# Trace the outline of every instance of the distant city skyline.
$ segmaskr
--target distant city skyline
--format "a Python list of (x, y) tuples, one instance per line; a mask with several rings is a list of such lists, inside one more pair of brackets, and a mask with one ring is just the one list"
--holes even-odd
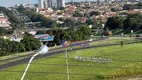
[[(3, 0), (0, 2), (0, 6), (4, 6), (8, 7), (13, 6), (16, 4), (38, 4), (38, 0)], [(72, 0), (75, 1), (87, 1), (85, 0)], [(73, 1), (71, 0), (66, 0), (66, 2)], [(90, 1), (97, 1), (95, 0), (87, 0)]]
[(52, 7), (56, 8), (60, 9), (58, 8), (65, 7), (65, 0), (38, 0), (38, 5), (39, 9), (48, 8)]

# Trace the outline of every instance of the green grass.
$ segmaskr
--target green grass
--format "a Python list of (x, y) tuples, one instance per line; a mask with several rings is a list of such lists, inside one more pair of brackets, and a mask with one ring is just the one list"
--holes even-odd
[[(24, 52), (20, 53), (16, 53), (11, 55), (5, 56), (0, 56), (0, 60), (2, 60), (15, 57), (22, 56), (30, 54), (32, 54), (38, 50), (35, 50), (33, 51)], [(54, 47), (50, 47), (51, 50), (56, 48), (60, 48), (62, 46), (56, 46)]]
[[(142, 74), (142, 69), (141, 69), (138, 70), (133, 68), (142, 68), (142, 62), (131, 62), (132, 61), (142, 61), (142, 48), (141, 50), (142, 43), (137, 44), (125, 45), (123, 47), (117, 46), (105, 47), (88, 49), (71, 52), (68, 53), (69, 61), (69, 65), (84, 65), (86, 66), (69, 66), (69, 70), (72, 75), (70, 75), (70, 80), (102, 80), (103, 78), (110, 79), (108, 78), (113, 78), (113, 76), (108, 76), (109, 75), (115, 75), (114, 78), (123, 76), (123, 72), (125, 76), (126, 75), (131, 76), (137, 74)], [(26, 75), (24, 80), (67, 80), (67, 77), (65, 73), (66, 73), (66, 66), (63, 66), (66, 64), (65, 55), (63, 52), (62, 54), (60, 54), (37, 60), (33, 61)], [(5, 80), (19, 80), (26, 66), (26, 64), (22, 64), (24, 65), (21, 65), (6, 69), (8, 72), (4, 71), (0, 71), (0, 79)], [(113, 62), (111, 63), (101, 63), (89, 62), (75, 61), (74, 58), (76, 55), (79, 56), (100, 56), (112, 58)], [(121, 68), (118, 67), (129, 67), (129, 69)], [(21, 72), (9, 72), (10, 71), (23, 71)], [(73, 75), (74, 73), (79, 74), (83, 74), (81, 75)], [(61, 64), (59, 65), (48, 65), (50, 64)], [(33, 72), (43, 72), (41, 73), (31, 73)], [(82, 75), (84, 74), (93, 74), (91, 75)], [(86, 67), (87, 64), (89, 66), (91, 67)], [(58, 73), (62, 73), (64, 74), (56, 74)], [(131, 61), (129, 63), (127, 60)], [(106, 76), (102, 76), (105, 75), (107, 75)], [(123, 61), (118, 61), (121, 60)], [(119, 72), (119, 76), (118, 74)], [(123, 80), (122, 78), (121, 80)], [(116, 68), (117, 67), (119, 68)], [(95, 75), (96, 74), (98, 75)], [(101, 76), (98, 76), (99, 75)]]
[(29, 52), (17, 53), (11, 55), (5, 56), (0, 57), (0, 61), (1, 60), (7, 59), (15, 57), (22, 56), (33, 53), (35, 51), (29, 51)]
[(133, 39), (130, 39), (132, 38), (128, 39), (127, 38), (125, 39), (116, 39), (112, 37), (112, 39), (108, 39), (95, 42), (91, 42), (90, 45), (101, 45), (112, 44), (116, 44), (117, 42), (119, 45), (122, 40), (124, 43), (129, 42), (133, 42), (137, 40)]

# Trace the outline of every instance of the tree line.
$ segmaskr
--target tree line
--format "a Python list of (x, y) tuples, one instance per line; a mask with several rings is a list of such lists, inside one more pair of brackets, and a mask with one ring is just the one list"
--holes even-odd
[(123, 10), (129, 10), (138, 9), (142, 9), (142, 3), (139, 3), (134, 5), (132, 4), (126, 4), (123, 6)]
[[(4, 39), (0, 38), (0, 56), (4, 56), (12, 54), (17, 53), (28, 51), (38, 50), (40, 48), (41, 44), (41, 42), (37, 39), (36, 39), (31, 35), (26, 32), (23, 38), (20, 42), (13, 41), (7, 40), (9, 39)], [(62, 41), (64, 40), (71, 41), (75, 41), (86, 40), (90, 38), (91, 33), (91, 29), (88, 26), (85, 26), (81, 27), (81, 28), (77, 30), (69, 29), (65, 30), (59, 29), (55, 29), (49, 30), (45, 32), (41, 31), (38, 31), (37, 34), (42, 34), (46, 33), (50, 35), (54, 35), (54, 41), (49, 42), (47, 45), (50, 46), (61, 45)]]
[(116, 16), (117, 17), (112, 17), (108, 18), (107, 22), (106, 23), (105, 30), (115, 30), (120, 29), (125, 31), (129, 31), (132, 30), (137, 31), (142, 30), (142, 14), (141, 13), (137, 13), (135, 14), (130, 14), (126, 17)]
[(19, 29), (23, 29), (24, 28), (24, 24), (16, 18), (12, 11), (7, 8), (4, 7), (0, 7), (0, 11), (2, 11), (8, 18), (9, 22), (10, 22), (13, 29), (13, 30), (18, 28)]
[(60, 45), (61, 44), (63, 40), (71, 41), (72, 42), (76, 41), (85, 40), (89, 39), (91, 34), (91, 30), (88, 26), (84, 26), (76, 30), (70, 29), (64, 30), (58, 29), (54, 29), (46, 31), (38, 31), (37, 34), (45, 34), (45, 33), (50, 35), (54, 35), (54, 41), (50, 42), (49, 45), (50, 46), (54, 46), (56, 43), (56, 45)]
[(4, 56), (9, 55), (16, 53), (18, 53), (22, 52), (35, 50), (39, 49), (39, 48), (41, 45), (40, 41), (38, 39), (32, 38), (34, 37), (30, 35), (29, 37), (29, 34), (26, 33), (23, 38), (24, 39), (20, 41), (22, 42), (11, 41), (7, 39), (4, 39), (0, 38), (0, 56)]

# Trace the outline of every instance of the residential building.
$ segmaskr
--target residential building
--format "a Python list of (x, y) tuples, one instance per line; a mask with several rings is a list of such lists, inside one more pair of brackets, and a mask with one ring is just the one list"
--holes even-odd
[(38, 6), (41, 10), (42, 9), (46, 7), (45, 0), (38, 0)]
[(52, 6), (52, 2), (53, 4), (52, 0), (47, 0), (45, 1), (46, 5), (46, 8), (51, 8)]
[(58, 8), (65, 7), (65, 0), (52, 0), (52, 7)]
[(24, 8), (30, 8), (35, 9), (36, 8), (35, 4), (22, 4)]
[(2, 13), (0, 13), (0, 27), (7, 29), (11, 29), (13, 27), (11, 27), (9, 22), (6, 16)]
[(53, 7), (58, 9), (62, 7), (65, 7), (65, 0), (38, 0), (38, 4), (40, 9), (46, 8), (50, 8)]

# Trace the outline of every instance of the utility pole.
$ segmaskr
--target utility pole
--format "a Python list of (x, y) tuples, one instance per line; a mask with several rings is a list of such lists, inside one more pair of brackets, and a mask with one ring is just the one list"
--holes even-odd
[(46, 54), (48, 51), (48, 47), (46, 45), (42, 45), (37, 53), (32, 56), (29, 61), (25, 70), (24, 71), (24, 72), (20, 80), (24, 80), (24, 78), (27, 72), (29, 67), (30, 67), (30, 65), (35, 57), (40, 54)]

